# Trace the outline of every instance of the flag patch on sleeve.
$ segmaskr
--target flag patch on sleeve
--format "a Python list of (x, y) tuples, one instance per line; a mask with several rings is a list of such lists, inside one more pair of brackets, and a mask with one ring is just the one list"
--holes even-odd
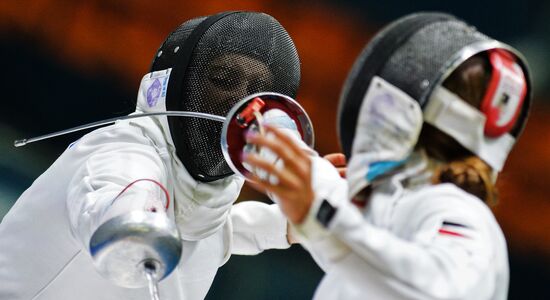
[(445, 221), (443, 221), (442, 225), (438, 231), (439, 234), (442, 235), (453, 236), (458, 237), (469, 238), (468, 233), (468, 231), (472, 231), (470, 227), (460, 223)]

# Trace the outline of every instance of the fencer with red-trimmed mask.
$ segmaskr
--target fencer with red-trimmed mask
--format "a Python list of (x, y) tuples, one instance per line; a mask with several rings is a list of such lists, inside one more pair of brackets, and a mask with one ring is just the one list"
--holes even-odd
[(439, 13), (419, 13), (402, 17), (381, 30), (363, 50), (350, 72), (341, 95), (338, 120), (340, 142), (349, 161), (345, 179), (340, 178), (336, 169), (304, 148), (299, 140), (268, 126), (267, 135), (249, 134), (248, 143), (270, 150), (282, 161), (274, 166), (259, 154), (247, 154), (245, 160), (252, 168), (261, 169), (263, 174), (250, 177), (270, 193), (293, 224), (295, 238), (303, 244), (326, 273), (315, 293), (316, 299), (506, 299), (509, 285), (509, 268), (505, 238), (489, 206), (496, 202), (495, 181), (525, 124), (529, 107), (531, 86), (526, 62), (516, 50), (485, 35), (453, 16)]

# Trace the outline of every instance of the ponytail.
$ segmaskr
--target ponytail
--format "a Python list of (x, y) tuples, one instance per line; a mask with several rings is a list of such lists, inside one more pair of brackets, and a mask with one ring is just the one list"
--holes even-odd
[(489, 205), (495, 205), (497, 201), (497, 190), (491, 179), (492, 170), (486, 163), (476, 156), (468, 156), (467, 158), (452, 161), (440, 167), (434, 174), (432, 179), (433, 183), (452, 183), (465, 191), (476, 196)]

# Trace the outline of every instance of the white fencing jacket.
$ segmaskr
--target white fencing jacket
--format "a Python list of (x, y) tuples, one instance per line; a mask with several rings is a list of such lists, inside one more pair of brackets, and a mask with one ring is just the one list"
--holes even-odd
[(134, 210), (143, 210), (156, 203), (149, 203), (142, 197), (128, 196), (112, 201), (124, 187), (134, 180), (145, 178), (160, 181), (169, 191), (172, 201), (167, 213), (177, 224), (183, 239), (182, 260), (172, 274), (160, 283), (160, 294), (163, 299), (204, 299), (219, 266), (225, 263), (231, 254), (256, 254), (267, 248), (288, 248), (286, 220), (277, 207), (255, 202), (248, 202), (233, 206), (243, 184), (243, 179), (233, 176), (210, 183), (195, 182), (176, 157), (173, 146), (164, 135), (168, 131), (157, 118), (142, 118), (118, 122), (114, 125), (96, 130), (72, 144), (21, 196), (0, 224), (0, 299), (20, 300), (39, 299), (79, 299), (84, 300), (117, 299), (150, 299), (147, 289), (127, 289), (116, 286), (99, 275), (94, 268), (88, 248), (90, 237), (96, 228), (110, 218)]
[[(415, 168), (409, 165), (401, 172), (374, 183), (372, 195), (364, 209), (348, 201), (346, 181), (338, 176), (337, 172), (329, 163), (318, 158), (313, 158), (315, 200), (305, 221), (295, 228), (303, 244), (326, 273), (317, 290), (314, 299), (495, 299), (502, 300), (507, 298), (509, 274), (506, 243), (502, 232), (489, 208), (479, 199), (450, 184), (431, 185), (429, 181), (430, 175), (426, 169), (421, 172), (411, 173), (406, 171)], [(336, 208), (334, 216), (325, 229), (318, 220), (317, 213), (324, 198)]]

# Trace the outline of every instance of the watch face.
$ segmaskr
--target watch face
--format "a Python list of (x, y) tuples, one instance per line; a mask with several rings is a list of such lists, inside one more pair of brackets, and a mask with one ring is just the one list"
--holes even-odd
[(333, 218), (336, 212), (336, 208), (335, 208), (325, 199), (323, 199), (323, 201), (317, 213), (317, 219), (324, 227), (328, 227), (328, 226), (330, 222)]

